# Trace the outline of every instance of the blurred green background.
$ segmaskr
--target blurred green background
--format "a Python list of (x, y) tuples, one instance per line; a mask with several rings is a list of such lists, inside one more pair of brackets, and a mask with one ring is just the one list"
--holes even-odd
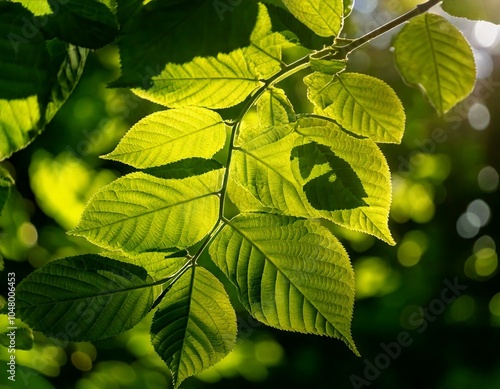
[[(478, 70), (478, 82), (473, 94), (443, 118), (438, 118), (421, 93), (404, 85), (395, 69), (390, 48), (392, 34), (387, 34), (356, 51), (350, 58), (348, 70), (366, 73), (383, 79), (396, 90), (406, 109), (407, 127), (402, 145), (383, 145), (393, 176), (393, 202), (390, 225), (398, 246), (391, 247), (369, 236), (344, 230), (330, 225), (346, 245), (355, 269), (357, 288), (352, 332), (362, 357), (358, 359), (338, 340), (273, 330), (258, 323), (238, 306), (239, 338), (234, 352), (215, 367), (185, 382), (183, 388), (274, 388), (279, 386), (325, 388), (500, 388), (500, 295), (497, 246), (500, 242), (499, 206), (500, 136), (500, 27), (488, 23), (452, 18), (453, 23), (464, 32), (474, 49)], [(105, 88), (107, 83), (117, 78), (119, 66), (117, 48), (109, 47), (91, 54), (81, 81), (74, 93), (45, 131), (34, 143), (2, 164), (16, 180), (16, 188), (0, 219), (0, 254), (5, 260), (0, 283), (5, 297), (6, 273), (14, 271), (18, 282), (33, 270), (52, 260), (99, 250), (84, 240), (66, 235), (65, 231), (75, 226), (86, 202), (95, 191), (130, 170), (122, 165), (99, 159), (99, 155), (111, 151), (126, 131), (141, 118), (162, 108), (138, 98), (126, 90)], [(171, 384), (167, 368), (150, 345), (148, 319), (117, 338), (91, 343), (71, 343), (55, 341), (36, 332), (33, 350), (17, 352), (18, 371), (16, 383), (0, 381), (0, 387), (67, 388), (89, 389), (100, 388), (170, 388)], [(415, 1), (358, 1), (346, 30), (350, 36), (360, 36), (415, 6)], [(291, 96), (298, 112), (310, 111), (300, 73), (282, 83)], [(453, 299), (447, 289), (455, 283), (464, 286)], [(201, 263), (217, 272), (209, 258), (204, 255)], [(0, 360), (7, 361), (7, 350), (0, 346)], [(236, 305), (233, 290), (225, 283)], [(398, 338), (404, 346), (395, 347)]]

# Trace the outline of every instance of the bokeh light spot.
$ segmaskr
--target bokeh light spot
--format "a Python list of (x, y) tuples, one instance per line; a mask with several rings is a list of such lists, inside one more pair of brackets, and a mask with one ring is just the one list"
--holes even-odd
[(475, 23), (474, 30), (474, 36), (477, 41), (481, 46), (486, 48), (490, 47), (494, 45), (498, 37), (499, 33), (499, 28), (494, 24), (489, 22), (483, 21), (479, 21)]
[(475, 129), (479, 131), (486, 129), (489, 125), (491, 120), (491, 116), (488, 108), (484, 104), (480, 103), (474, 103), (470, 108), (468, 114), (468, 119), (471, 126)]
[(495, 168), (491, 167), (492, 166), (487, 166), (480, 171), (478, 175), (478, 182), (480, 189), (486, 192), (494, 192), (498, 187), (500, 178), (498, 173)]
[(473, 315), (475, 308), (475, 301), (471, 296), (467, 295), (462, 295), (455, 300), (452, 304), (450, 308), (450, 315), (452, 320), (460, 322), (461, 321), (465, 321), (469, 319)]
[(71, 361), (74, 366), (78, 369), (82, 371), (90, 371), (92, 368), (92, 361), (89, 355), (83, 352), (79, 351), (76, 351), (71, 354)]

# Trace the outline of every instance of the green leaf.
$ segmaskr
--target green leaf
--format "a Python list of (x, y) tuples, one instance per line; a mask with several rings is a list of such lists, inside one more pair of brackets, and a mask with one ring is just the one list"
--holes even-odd
[(244, 50), (245, 57), (249, 59), (252, 72), (262, 78), (268, 78), (281, 70), (284, 64), (282, 61), (282, 50), (288, 48), (296, 46), (286, 38), (282, 33), (276, 32), (272, 33), (272, 26), (270, 17), (265, 6), (259, 3), (259, 12), (256, 26), (250, 37), (250, 46)]
[[(338, 157), (329, 147), (312, 142), (307, 144), (296, 146), (292, 151), (292, 157), (298, 160), (301, 181), (305, 183), (303, 187), (307, 198), (312, 207), (318, 210), (325, 210), (330, 211), (351, 209), (367, 205), (363, 199), (368, 196), (359, 178), (349, 164), (344, 160)], [(319, 172), (312, 173), (315, 167), (319, 167)]]
[(345, 0), (343, 1), (344, 5), (344, 18), (347, 18), (351, 13), (354, 7), (355, 0)]
[(191, 267), (172, 287), (165, 296), (153, 318), (151, 333), (152, 342), (155, 349), (171, 370), (175, 389), (188, 377), (196, 374), (212, 366), (225, 357), (232, 349), (235, 343), (237, 330), (235, 313), (228, 296), (219, 280), (205, 269), (200, 267)]
[(359, 135), (367, 137), (376, 142), (391, 143), (400, 143), (405, 129), (405, 118), (404, 109), (401, 102), (392, 88), (381, 80), (367, 75), (352, 73), (344, 73), (333, 76), (316, 72), (303, 79), (308, 87), (308, 98), (313, 102), (319, 113), (332, 118), (345, 129)]
[(68, 0), (64, 1), (56, 0), (49, 0), (50, 7), (54, 11), (51, 15), (44, 17), (45, 24), (43, 28), (50, 33), (61, 40), (75, 45), (92, 49), (100, 48), (112, 42), (118, 34), (118, 25), (112, 12), (107, 6), (96, 0)]
[(150, 78), (160, 73), (167, 64), (183, 64), (191, 61), (196, 57), (215, 57), (220, 53), (226, 53), (248, 46), (251, 33), (256, 23), (258, 4), (253, 0), (241, 0), (236, 7), (225, 1), (203, 0), (178, 0), (174, 1), (154, 0), (144, 5), (142, 1), (118, 0), (117, 5), (118, 16), (122, 22), (118, 44), (120, 52), (122, 75), (113, 85), (123, 87), (137, 87), (146, 89), (150, 87)]
[(15, 340), (15, 350), (29, 350), (33, 348), (34, 339), (33, 334), (31, 329), (26, 327), (21, 327), (23, 328), (18, 328), (1, 333), (0, 334), (0, 345), (5, 347), (9, 347), (11, 339), (14, 338)]
[(278, 125), (281, 123), (285, 124), (295, 120), (296, 118), (293, 107), (285, 93), (282, 89), (276, 88), (270, 88), (259, 98), (257, 105), (257, 111), (259, 119), (259, 123), (260, 127), (265, 128)]
[[(248, 139), (235, 149), (230, 170), (230, 177), (261, 205), (256, 211), (266, 207), (274, 213), (300, 217), (313, 218), (321, 217), (348, 228), (374, 235), (390, 244), (394, 244), (388, 226), (388, 218), (391, 200), (391, 185), (389, 169), (385, 158), (375, 143), (369, 139), (361, 139), (345, 132), (338, 125), (327, 119), (304, 117), (293, 123), (261, 130), (259, 135), (243, 139)], [(319, 162), (314, 158), (304, 159), (301, 168), (297, 154), (292, 154), (295, 148), (313, 143), (327, 147), (330, 151), (321, 146), (323, 160)], [(314, 185), (322, 184), (327, 185), (330, 191), (340, 184), (358, 199), (357, 203), (366, 205), (351, 208), (356, 204), (351, 200), (346, 199), (347, 192), (340, 193), (320, 191), (317, 198), (312, 197)], [(241, 209), (249, 211), (250, 202), (248, 196), (243, 204), (239, 203), (238, 199), (231, 196), (231, 200)], [(310, 174), (304, 178), (305, 164), (310, 164)], [(306, 186), (312, 180), (326, 174), (327, 176)], [(311, 200), (319, 209), (312, 206)], [(348, 205), (348, 209), (339, 209)], [(335, 183), (336, 178), (341, 182)]]
[(197, 57), (191, 62), (182, 65), (170, 64), (157, 76), (152, 78), (153, 85), (149, 90), (137, 89), (133, 91), (139, 96), (169, 107), (197, 106), (211, 108), (225, 108), (233, 106), (243, 101), (250, 93), (261, 85), (257, 76), (251, 72), (248, 61), (244, 56), (242, 50), (239, 49), (228, 54), (220, 54), (215, 57)]
[(306, 0), (302, 1), (290, 0), (283, 0), (283, 2), (293, 15), (317, 34), (322, 37), (337, 36), (341, 30), (343, 25), (344, 11), (344, 0)]
[(473, 1), (467, 0), (444, 0), (442, 5), (443, 10), (453, 16), (466, 18), (474, 20), (482, 20), (498, 24), (500, 24), (500, 8), (496, 2), (489, 0), (477, 0)]
[[(0, 161), (7, 158), (15, 152), (27, 146), (43, 129), (45, 125), (49, 122), (71, 93), (76, 85), (83, 71), (88, 51), (84, 49), (66, 45), (59, 41), (43, 42), (44, 48), (49, 56), (51, 64), (43, 64), (35, 60), (29, 62), (32, 55), (25, 55), (24, 49), (30, 50), (32, 41), (26, 42), (16, 39), (13, 44), (1, 52), (5, 55), (5, 62), (0, 63), (0, 113)], [(47, 79), (37, 84), (35, 80), (36, 77), (42, 77)], [(0, 31), (3, 27), (1, 20), (3, 16), (0, 12)], [(0, 47), (8, 42), (3, 42), (0, 34)], [(4, 83), (2, 79), (2, 75), (10, 79)], [(36, 73), (40, 76), (32, 76)], [(27, 83), (30, 87), (24, 87)]]
[(476, 74), (476, 70), (473, 53), (468, 43), (461, 33), (452, 24), (442, 17), (434, 14), (423, 14), (411, 20), (400, 32), (394, 42), (394, 52), (396, 64), (401, 75), (408, 84), (419, 87), (423, 90), (438, 113), (442, 115), (470, 94), (474, 86)]
[(96, 340), (117, 335), (133, 327), (148, 313), (159, 290), (155, 287), (144, 268), (95, 255), (82, 255), (53, 261), (29, 274), (16, 288), (16, 313), (32, 328), (55, 338), (74, 341)]
[(180, 179), (162, 179), (140, 172), (129, 174), (109, 184), (91, 198), (84, 211), (80, 223), (71, 233), (74, 235), (83, 236), (93, 243), (110, 250), (123, 250), (129, 252), (139, 252), (164, 249), (176, 251), (192, 246), (209, 233), (216, 223), (219, 215), (219, 192), (225, 170), (221, 169), (197, 176)]
[(34, 15), (17, 3), (0, 3), (0, 49), (2, 54), (0, 64), (0, 98), (9, 100), (26, 98), (48, 89), (50, 84), (49, 73), (50, 57), (42, 34), (37, 28), (30, 32), (30, 40), (25, 37), (27, 28), (25, 20), (32, 20)]
[(215, 239), (210, 248), (210, 256), (236, 287), (239, 298), (247, 310), (258, 320), (268, 325), (281, 329), (306, 333), (331, 336), (343, 340), (355, 354), (359, 355), (352, 339), (350, 327), (354, 301), (354, 274), (346, 251), (334, 236), (317, 222), (276, 215), (252, 214), (241, 214), (230, 221)]
[(154, 167), (193, 157), (210, 158), (224, 146), (226, 138), (226, 130), (222, 119), (218, 113), (203, 108), (190, 107), (153, 113), (138, 122), (131, 129), (122, 139), (116, 149), (102, 158), (124, 162), (137, 168)]
[(326, 75), (334, 75), (341, 72), (345, 70), (346, 66), (346, 60), (327, 60), (321, 59), (311, 58), (310, 63), (312, 71), (323, 73)]
[(13, 2), (19, 3), (21, 4), (36, 16), (46, 15), (52, 13), (52, 11), (48, 2), (48, 0), (39, 0), (35, 1), (31, 0), (10, 0)]
[(10, 194), (11, 188), (14, 184), (14, 181), (7, 170), (0, 166), (0, 216), (5, 205)]

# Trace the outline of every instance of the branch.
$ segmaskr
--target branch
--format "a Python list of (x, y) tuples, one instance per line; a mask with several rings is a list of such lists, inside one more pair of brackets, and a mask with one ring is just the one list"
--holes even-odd
[(417, 16), (428, 11), (428, 10), (439, 3), (443, 0), (431, 0), (418, 5), (412, 10), (406, 13), (386, 24), (372, 31), (361, 37), (354, 40), (350, 43), (345, 46), (341, 47), (337, 55), (345, 58), (349, 53), (368, 42), (381, 35), (387, 32)]

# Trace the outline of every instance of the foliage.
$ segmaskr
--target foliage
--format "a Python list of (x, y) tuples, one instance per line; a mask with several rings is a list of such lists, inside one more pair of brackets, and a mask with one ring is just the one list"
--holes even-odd
[[(322, 219), (395, 245), (387, 224), (391, 202), (391, 179), (387, 162), (377, 143), (401, 143), (405, 125), (403, 104), (389, 85), (373, 76), (345, 71), (349, 55), (364, 43), (391, 29), (389, 24), (355, 40), (340, 38), (354, 1), (243, 1), (231, 10), (213, 5), (209, 0), (163, 2), (159, 1), (117, 0), (115, 7), (106, 1), (1, 1), (0, 3), (0, 49), (0, 159), (4, 159), (27, 145), (40, 133), (72, 91), (80, 77), (89, 50), (117, 42), (123, 74), (111, 85), (130, 88), (136, 95), (169, 108), (139, 120), (104, 159), (121, 162), (138, 169), (106, 185), (89, 200), (78, 225), (69, 234), (83, 236), (106, 252), (56, 260), (30, 274), (18, 287), (18, 313), (28, 326), (58, 339), (93, 340), (118, 335), (139, 323), (152, 310), (151, 344), (171, 369), (174, 386), (222, 360), (233, 348), (237, 330), (235, 311), (220, 280), (197, 262), (205, 250), (234, 287), (243, 306), (260, 322), (280, 329), (339, 338), (358, 355), (350, 330), (354, 300), (354, 273), (345, 249)], [(405, 25), (394, 41), (396, 66), (407, 83), (421, 88), (438, 113), (443, 115), (472, 91), (476, 73), (472, 51), (464, 37), (447, 19), (426, 12), (440, 1), (427, 1), (397, 20)], [(315, 112), (297, 113), (286, 93), (277, 84), (305, 68), (313, 70), (302, 79)], [(0, 212), (13, 182), (7, 174), (0, 173)], [(307, 54), (289, 63), (284, 63), (284, 52), (300, 47)], [(499, 22), (495, 13), (471, 12), (471, 17)], [(459, 16), (465, 16), (453, 8), (453, 2), (444, 1), (443, 8)], [(315, 46), (312, 37), (329, 38), (328, 45)], [(224, 165), (215, 158), (225, 147), (228, 155)], [(230, 216), (229, 200), (242, 212)], [(290, 19), (300, 29), (286, 27)], [(257, 121), (249, 120), (250, 113), (256, 113)]]

